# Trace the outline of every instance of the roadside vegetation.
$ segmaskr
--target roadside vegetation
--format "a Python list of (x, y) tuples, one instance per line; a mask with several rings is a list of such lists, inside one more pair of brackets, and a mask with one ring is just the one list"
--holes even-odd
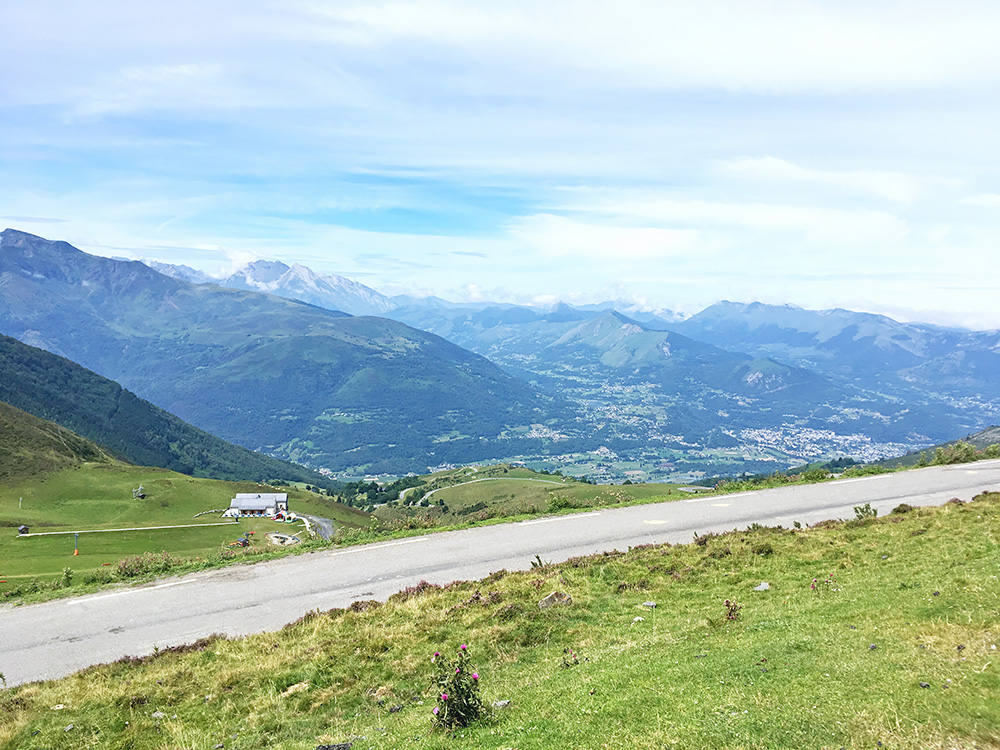
[[(93, 668), (66, 679), (0, 690), (0, 745), (10, 748), (202, 748), (312, 750), (322, 744), (353, 743), (353, 748), (695, 748), (997, 748), (1000, 744), (1000, 494), (982, 494), (967, 504), (955, 501), (939, 508), (900, 507), (881, 519), (859, 509), (856, 519), (798, 529), (758, 528), (700, 537), (690, 544), (641, 547), (568, 561), (441, 587), (421, 583), (384, 602), (358, 602), (347, 609), (313, 613), (281, 631), (238, 639), (210, 638), (188, 646)], [(554, 590), (569, 595), (564, 603), (541, 609), (538, 603)], [(463, 703), (439, 720), (454, 692)], [(457, 665), (464, 670), (460, 681), (447, 671)]]

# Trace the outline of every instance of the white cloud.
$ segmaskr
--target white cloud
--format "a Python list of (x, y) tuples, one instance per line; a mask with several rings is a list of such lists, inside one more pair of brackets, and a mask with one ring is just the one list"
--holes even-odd
[(963, 204), (992, 208), (1000, 208), (1000, 194), (992, 193), (985, 193), (968, 197), (962, 200)]
[(726, 176), (766, 181), (800, 182), (834, 186), (871, 194), (904, 205), (910, 205), (920, 193), (922, 180), (913, 175), (876, 170), (861, 170), (841, 171), (808, 169), (775, 157), (742, 158), (721, 162), (718, 170)]
[(583, 259), (603, 261), (662, 260), (689, 253), (699, 245), (699, 235), (696, 230), (653, 227), (618, 226), (581, 221), (572, 218), (550, 214), (537, 214), (520, 218), (508, 225), (509, 235), (550, 257)]
[(659, 195), (654, 191), (630, 190), (567, 190), (568, 197), (561, 208), (579, 214), (592, 214), (669, 226), (693, 228), (724, 225), (765, 233), (794, 233), (808, 237), (811, 241), (824, 246), (852, 246), (862, 243), (867, 245), (898, 241), (908, 232), (907, 223), (892, 214), (870, 209), (845, 209), (799, 205), (693, 200), (679, 199), (670, 195)]
[(903, 15), (898, 6), (866, 3), (777, 0), (704, 0), (698, 3), (657, 0), (621, 0), (613, 5), (599, 0), (560, 0), (544, 3), (517, 2), (487, 5), (439, 0), (306, 6), (329, 24), (322, 31), (341, 42), (352, 38), (373, 46), (416, 43), (439, 59), (456, 50), (475, 49), (477, 59), (502, 59), (505, 68), (533, 68), (541, 79), (553, 70), (590, 72), (596, 86), (613, 78), (616, 85), (679, 89), (704, 86), (757, 91), (872, 89), (947, 85), (956, 81), (995, 80), (1000, 68), (1000, 54), (991, 31), (1000, 25), (1000, 7), (972, 0), (944, 5), (927, 0), (907, 3)]
[[(1000, 3), (973, 0), (873, 3), (862, 0), (620, 0), (478, 3), (453, 0), (370, 1), (176, 0), (168, 3), (46, 1), (0, 4), (0, 109), (0, 204), (12, 216), (66, 218), (57, 235), (91, 249), (149, 257), (154, 246), (195, 267), (260, 257), (302, 262), (320, 271), (352, 275), (374, 286), (592, 301), (620, 285), (656, 305), (694, 309), (721, 296), (829, 304), (858, 300), (908, 309), (930, 304), (995, 312), (996, 289), (959, 290), (961, 274), (996, 280), (999, 195), (988, 178), (1000, 169), (994, 145), (998, 103), (986, 94), (1000, 84)], [(923, 275), (892, 278), (891, 272), (913, 266)]]
[(112, 81), (101, 83), (89, 90), (81, 92), (81, 102), (77, 108), (77, 113), (83, 115), (100, 115), (144, 109), (187, 109), (213, 100), (218, 103), (217, 97), (224, 88), (219, 66), (215, 65), (188, 64), (140, 66), (128, 66), (119, 71)]

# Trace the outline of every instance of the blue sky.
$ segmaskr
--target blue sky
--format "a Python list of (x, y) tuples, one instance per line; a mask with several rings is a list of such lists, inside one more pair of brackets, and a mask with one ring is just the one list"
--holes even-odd
[(258, 257), (300, 262), (321, 272), (343, 274), (383, 291), (540, 304), (625, 298), (651, 307), (693, 312), (720, 299), (870, 310), (898, 318), (1000, 329), (1000, 44), (1000, 5), (995, 2), (708, 0), (696, 3), (632, 0), (615, 2), (277, 2), (206, 0), (163, 3), (41, 1), (0, 5), (0, 174), (0, 224), (75, 244), (90, 253), (178, 262), (217, 273)]

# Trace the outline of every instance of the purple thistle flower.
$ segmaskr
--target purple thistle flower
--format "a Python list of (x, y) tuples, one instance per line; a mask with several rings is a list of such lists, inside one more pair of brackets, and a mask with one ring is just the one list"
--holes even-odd
[(460, 650), (464, 651), (467, 649), (467, 645), (465, 644), (463, 644), (459, 646)]
[(431, 712), (435, 715), (436, 715), (439, 713), (439, 709), (436, 705)]
[(472, 675), (472, 679), (474, 680), (478, 680), (479, 678), (479, 674), (474, 672)]
[(448, 695), (445, 693), (444, 692), (441, 696), (441, 700), (443, 701), (447, 701), (448, 699)]

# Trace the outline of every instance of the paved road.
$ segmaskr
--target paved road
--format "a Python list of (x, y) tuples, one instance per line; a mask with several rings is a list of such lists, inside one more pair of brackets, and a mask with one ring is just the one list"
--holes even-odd
[(314, 532), (324, 540), (328, 540), (333, 537), (335, 530), (334, 522), (330, 519), (301, 513), (297, 513), (298, 516), (308, 520), (309, 525)]
[(65, 675), (88, 665), (151, 652), (154, 648), (183, 644), (213, 633), (240, 635), (276, 629), (311, 610), (343, 607), (358, 599), (382, 599), (421, 580), (442, 584), (456, 579), (478, 579), (497, 569), (527, 569), (536, 554), (553, 563), (575, 556), (647, 543), (689, 542), (694, 534), (745, 527), (755, 522), (771, 525), (809, 524), (831, 518), (854, 518), (853, 507), (869, 502), (883, 515), (902, 502), (918, 505), (940, 504), (955, 496), (965, 501), (985, 490), (1000, 490), (1000, 460), (947, 467), (935, 467), (890, 475), (722, 496), (696, 497), (669, 503), (604, 510), (424, 536), (335, 551), (316, 552), (250, 566), (238, 566), (72, 599), (20, 607), (0, 606), (0, 668), (10, 685)]

